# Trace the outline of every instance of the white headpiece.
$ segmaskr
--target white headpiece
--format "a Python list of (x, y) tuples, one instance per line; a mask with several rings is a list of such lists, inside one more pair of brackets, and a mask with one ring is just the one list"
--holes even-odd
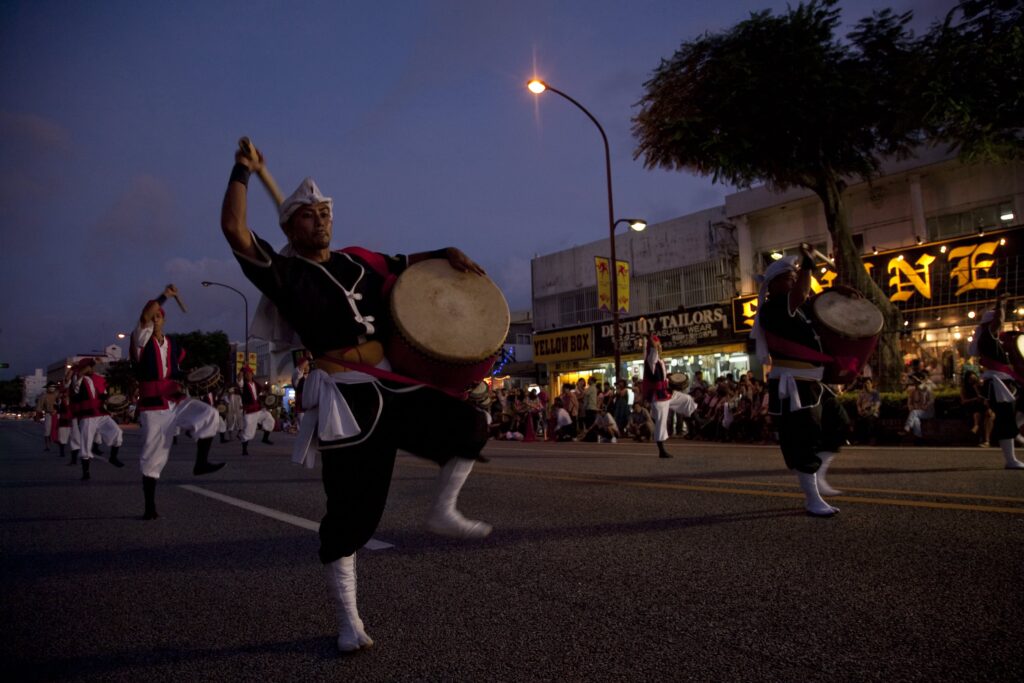
[(996, 315), (995, 309), (984, 312), (982, 316), (979, 324), (975, 329), (970, 343), (968, 349), (968, 354), (972, 356), (980, 356), (979, 342), (981, 335), (985, 332), (989, 325), (994, 319)]
[(757, 277), (760, 284), (758, 299), (758, 311), (750, 337), (755, 341), (756, 356), (763, 365), (771, 362), (764, 330), (760, 323), (760, 313), (767, 297), (770, 282), (779, 276), (789, 272), (796, 272), (800, 257), (796, 255), (789, 255), (775, 261), (768, 267), (762, 275)]
[(285, 225), (296, 210), (302, 206), (326, 203), (333, 214), (333, 199), (324, 196), (312, 178), (306, 177), (292, 195), (285, 199), (279, 210), (279, 225)]

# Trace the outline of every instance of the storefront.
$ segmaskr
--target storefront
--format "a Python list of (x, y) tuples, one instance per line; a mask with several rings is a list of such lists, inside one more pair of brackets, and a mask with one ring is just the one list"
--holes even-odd
[[(934, 380), (953, 384), (958, 380), (960, 367), (968, 356), (968, 346), (982, 314), (992, 306), (998, 293), (1007, 295), (1007, 324), (1018, 329), (1024, 328), (1024, 271), (1021, 258), (1024, 254), (1024, 228), (1015, 228), (989, 232), (981, 231), (972, 235), (900, 249), (874, 252), (863, 257), (864, 266), (876, 283), (902, 313), (901, 346), (906, 362), (918, 357), (930, 370)], [(732, 312), (736, 333), (749, 334), (757, 307), (756, 294), (733, 299)], [(815, 293), (829, 289), (836, 278), (835, 270), (826, 264), (819, 264), (821, 270), (811, 283)]]
[[(691, 376), (700, 370), (706, 380), (731, 373), (735, 376), (751, 368), (744, 341), (747, 333), (736, 331), (732, 319), (732, 312), (727, 304), (716, 304), (684, 310), (664, 311), (645, 316), (620, 318), (621, 356), (629, 377), (643, 377), (643, 340), (648, 330), (653, 330), (661, 339), (664, 359), (670, 372), (684, 372)], [(613, 327), (611, 321), (588, 326), (534, 335), (534, 360), (546, 368), (545, 388), (553, 396), (559, 394), (563, 385), (596, 376), (601, 383), (613, 381), (614, 350)]]

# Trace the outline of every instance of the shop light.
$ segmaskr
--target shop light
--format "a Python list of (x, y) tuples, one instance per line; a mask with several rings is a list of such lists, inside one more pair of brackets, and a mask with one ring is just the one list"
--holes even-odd
[(969, 342), (973, 342), (973, 335), (969, 336), (968, 335), (967, 341)]
[(774, 251), (770, 253), (770, 258), (777, 261), (783, 257), (782, 253), (778, 251)]
[(1006, 242), (1006, 240), (1005, 238), (1001, 238), (999, 242), (999, 243), (1001, 246), (1005, 246)]
[(984, 236), (985, 232), (984, 228), (979, 228), (978, 231), (978, 235), (980, 236)]
[(823, 267), (820, 269), (822, 274), (824, 274), (828, 272), (828, 271), (827, 267)]
[(1018, 308), (1016, 311), (1017, 314), (1021, 316), (1024, 316), (1024, 308)]
[(923, 240), (920, 235), (915, 235), (916, 244), (919, 245), (923, 244)]
[(906, 327), (909, 326), (910, 322), (905, 320), (903, 324), (905, 328)]
[(926, 327), (927, 323), (925, 321), (921, 321), (917, 324), (919, 328), (923, 328)]
[(900, 261), (902, 261), (904, 260), (904, 256), (901, 254), (896, 258)]
[(940, 253), (946, 253), (947, 249), (947, 247), (946, 245), (942, 245), (940, 248)]
[(954, 332), (953, 337), (955, 338), (953, 339), (960, 340), (962, 336), (963, 335), (959, 332)]
[(974, 319), (976, 316), (976, 312), (972, 310), (968, 312), (967, 315), (969, 319)]
[(1000, 220), (1005, 221), (1012, 221), (1015, 217), (1014, 213), (1010, 212), (1005, 213), (1000, 215)]
[(879, 251), (877, 247), (878, 246), (872, 246), (872, 251), (873, 255), (878, 255)]

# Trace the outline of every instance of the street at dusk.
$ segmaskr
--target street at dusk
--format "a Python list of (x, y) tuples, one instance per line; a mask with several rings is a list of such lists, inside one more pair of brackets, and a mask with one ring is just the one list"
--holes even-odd
[(371, 548), (358, 551), (361, 614), (376, 645), (355, 655), (340, 655), (316, 552), (315, 526), (324, 505), (318, 474), (287, 461), (293, 438), (276, 434), (274, 446), (253, 444), (251, 457), (241, 458), (237, 442), (214, 445), (213, 457), (229, 465), (206, 478), (190, 476), (191, 442), (176, 446), (159, 490), (160, 520), (144, 522), (136, 452), (138, 433), (128, 430), (121, 471), (97, 459), (90, 482), (42, 446), (36, 423), (0, 422), (0, 454), (4, 660), (16, 681), (545, 680), (1015, 681), (1024, 675), (1020, 646), (1024, 609), (1024, 473), (1004, 470), (996, 449), (849, 448), (838, 459), (829, 478), (844, 493), (830, 500), (843, 511), (833, 519), (815, 519), (803, 513), (803, 497), (774, 447), (670, 441), (674, 459), (658, 459), (652, 444), (490, 443), (460, 499), (461, 509), (496, 526), (489, 539), (462, 542), (440, 538), (422, 529), (438, 467), (408, 456), (399, 456), (388, 506)]

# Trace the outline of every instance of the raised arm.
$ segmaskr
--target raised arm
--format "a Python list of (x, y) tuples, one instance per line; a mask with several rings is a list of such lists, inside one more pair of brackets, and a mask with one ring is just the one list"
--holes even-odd
[(178, 291), (174, 284), (168, 284), (158, 298), (147, 302), (142, 311), (139, 322), (141, 326), (149, 326), (160, 313), (160, 309), (169, 297), (178, 297)]
[(230, 247), (236, 252), (253, 259), (259, 258), (246, 218), (247, 200), (247, 186), (251, 173), (259, 170), (263, 163), (264, 158), (262, 153), (254, 149), (255, 158), (246, 154), (240, 150), (235, 153), (235, 164), (232, 170), (222, 206), (221, 225), (223, 233)]

